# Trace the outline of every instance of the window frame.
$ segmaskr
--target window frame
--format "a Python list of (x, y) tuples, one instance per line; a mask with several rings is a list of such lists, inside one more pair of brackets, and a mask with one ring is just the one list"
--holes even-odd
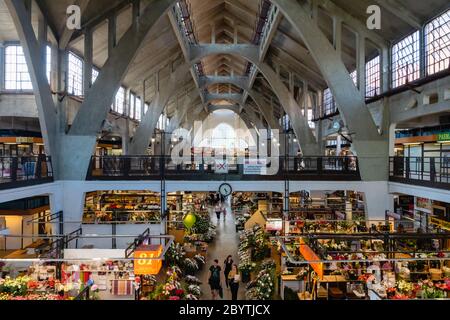
[[(421, 61), (421, 34), (420, 30), (416, 30), (405, 36), (401, 39), (391, 45), (390, 52), (390, 68), (391, 82), (390, 84), (391, 88), (397, 88), (403, 86), (412, 81), (417, 80), (421, 78), (421, 71), (423, 67)], [(412, 56), (413, 70), (410, 74), (409, 70), (410, 68), (408, 64), (404, 65), (405, 64), (399, 65), (396, 69), (395, 62), (398, 61), (403, 61), (408, 56)], [(402, 56), (399, 60), (398, 55), (401, 51), (412, 46), (413, 50), (410, 54)], [(397, 50), (396, 51), (396, 47), (406, 40), (412, 36), (413, 41)], [(399, 74), (400, 70), (405, 69), (407, 67), (406, 74), (400, 76)], [(417, 40), (415, 41), (414, 37), (417, 37)], [(413, 75), (412, 79), (409, 75)], [(409, 58), (409, 62), (411, 62)]]
[[(3, 81), (2, 85), (5, 92), (31, 93), (34, 90), (25, 56), (23, 52), (23, 47), (18, 43), (8, 43), (4, 46), (3, 55), (3, 60), (4, 58), (2, 69), (3, 67)], [(15, 51), (14, 55), (15, 59), (14, 63), (8, 63), (8, 48), (14, 47)], [(17, 59), (18, 55), (17, 50), (19, 47), (22, 52), (23, 58), (25, 63), (18, 62)], [(17, 80), (20, 79), (23, 77), (18, 77), (19, 74), (28, 74), (29, 81)], [(18, 65), (22, 66), (25, 65), (26, 71), (21, 72), (17, 70)], [(14, 72), (8, 72), (8, 64), (14, 65)], [(14, 80), (8, 80), (7, 74), (14, 74)], [(7, 84), (14, 82), (15, 84), (15, 88), (8, 88)], [(23, 83), (26, 83), (30, 85), (30, 88), (23, 88)], [(18, 84), (22, 84), (19, 87)]]
[[(368, 99), (376, 97), (382, 94), (381, 80), (381, 57), (379, 51), (376, 56), (366, 62), (365, 67), (366, 80), (365, 83), (365, 98)], [(372, 71), (374, 72), (369, 72)]]
[[(71, 96), (79, 97), (83, 97), (84, 95), (84, 59), (82, 58), (74, 52), (73, 51), (69, 51), (67, 55), (67, 93)], [(79, 61), (80, 61), (81, 65), (78, 70), (77, 75), (81, 75), (80, 80), (77, 87), (73, 87), (73, 89), (72, 93), (70, 89), (71, 88), (70, 81), (70, 74), (71, 62), (70, 57), (72, 56)], [(72, 86), (74, 86), (73, 83)]]

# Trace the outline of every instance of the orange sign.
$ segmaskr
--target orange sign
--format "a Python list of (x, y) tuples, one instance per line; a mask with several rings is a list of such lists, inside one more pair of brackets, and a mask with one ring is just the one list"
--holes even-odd
[(162, 259), (150, 259), (153, 258), (160, 258), (164, 248), (160, 245), (145, 245), (147, 246), (142, 246), (137, 249), (134, 254), (134, 275), (158, 275), (162, 267)]
[[(310, 247), (306, 244), (305, 244), (303, 239), (301, 239), (300, 242), (300, 252), (306, 261), (319, 261), (321, 260)], [(314, 263), (310, 263), (310, 264), (313, 269), (317, 274), (319, 278), (319, 279), (323, 279), (323, 263), (321, 262), (312, 262)]]

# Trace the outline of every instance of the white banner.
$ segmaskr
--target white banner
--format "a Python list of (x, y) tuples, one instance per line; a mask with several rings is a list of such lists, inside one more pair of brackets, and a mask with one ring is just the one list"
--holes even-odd
[(244, 162), (244, 175), (267, 175), (267, 160), (265, 159), (245, 159)]

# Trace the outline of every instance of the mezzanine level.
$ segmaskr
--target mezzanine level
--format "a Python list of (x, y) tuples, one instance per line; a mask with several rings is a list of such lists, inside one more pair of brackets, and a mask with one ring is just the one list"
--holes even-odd
[(86, 180), (178, 180), (221, 181), (226, 180), (233, 181), (248, 180), (246, 181), (279, 180), (332, 181), (361, 181), (359, 169), (357, 157), (280, 157), (263, 160), (234, 157), (225, 157), (218, 160), (205, 158), (197, 159), (193, 158), (181, 163), (174, 162), (170, 157), (162, 156), (105, 156), (101, 157), (93, 156)]
[(390, 163), (390, 174), (389, 181), (394, 182), (416, 185), (425, 187), (450, 190), (450, 158), (446, 157), (390, 157), (389, 161)]

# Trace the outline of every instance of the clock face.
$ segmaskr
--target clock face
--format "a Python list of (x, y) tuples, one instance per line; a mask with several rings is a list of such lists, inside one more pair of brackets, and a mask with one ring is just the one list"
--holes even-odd
[(232, 186), (226, 183), (220, 186), (219, 191), (222, 196), (226, 197), (232, 194)]

